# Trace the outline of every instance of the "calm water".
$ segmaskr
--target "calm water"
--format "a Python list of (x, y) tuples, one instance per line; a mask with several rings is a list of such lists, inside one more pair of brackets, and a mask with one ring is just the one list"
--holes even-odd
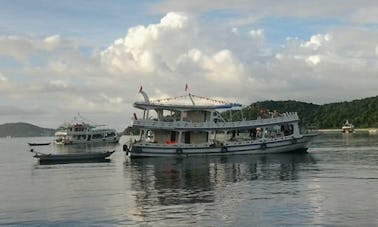
[[(87, 226), (118, 226), (132, 225), (155, 226), (266, 226), (301, 225), (374, 226), (378, 226), (378, 136), (363, 134), (345, 135), (341, 134), (324, 134), (314, 140), (308, 153), (214, 157), (171, 159), (152, 158), (148, 159), (129, 160), (125, 157), (119, 144), (109, 163), (87, 163), (52, 165), (39, 165), (30, 152), (27, 142), (50, 142), (53, 138), (24, 138), (0, 139), (0, 224), (6, 225), (47, 226), (45, 225), (64, 226), (80, 225)], [(42, 152), (61, 152), (55, 145), (35, 149)], [(82, 147), (81, 149), (97, 150), (110, 149), (114, 147)]]

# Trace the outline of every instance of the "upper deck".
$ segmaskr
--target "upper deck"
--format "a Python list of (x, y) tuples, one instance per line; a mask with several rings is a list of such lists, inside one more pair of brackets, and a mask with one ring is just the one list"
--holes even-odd
[(263, 127), (267, 127), (276, 125), (293, 123), (299, 121), (298, 113), (285, 113), (280, 116), (269, 118), (259, 118), (255, 120), (240, 121), (226, 122), (215, 122), (209, 121), (201, 122), (179, 121), (162, 121), (147, 119), (133, 120), (133, 127), (140, 128), (155, 130), (159, 129), (162, 130), (170, 130), (193, 131), (218, 130), (235, 130), (255, 128)]

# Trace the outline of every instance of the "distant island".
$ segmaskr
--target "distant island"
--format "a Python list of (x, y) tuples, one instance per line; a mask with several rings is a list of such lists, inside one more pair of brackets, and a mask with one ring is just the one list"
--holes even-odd
[(47, 136), (53, 136), (55, 132), (55, 129), (43, 128), (27, 123), (19, 122), (17, 123), (11, 123), (1, 124), (0, 127), (0, 137), (28, 137)]

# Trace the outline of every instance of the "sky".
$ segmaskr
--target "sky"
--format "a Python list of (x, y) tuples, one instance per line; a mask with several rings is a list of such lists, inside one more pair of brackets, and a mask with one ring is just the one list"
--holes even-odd
[(266, 100), (294, 100), (318, 104), (349, 101), (378, 95), (378, 2), (370, 0), (325, 0), (309, 1), (286, 0), (279, 1), (271, 0), (208, 0), (204, 1), (154, 0), (150, 1), (112, 0), (70, 0), (60, 1), (38, 0), (0, 0), (0, 124), (12, 122), (27, 122), (43, 127), (54, 128), (74, 118), (78, 113), (93, 122), (115, 128), (120, 131), (129, 126), (134, 112), (140, 113), (132, 107), (134, 102), (144, 100), (138, 92), (141, 85), (152, 100), (183, 95), (188, 83), (189, 93), (248, 105), (254, 102)]

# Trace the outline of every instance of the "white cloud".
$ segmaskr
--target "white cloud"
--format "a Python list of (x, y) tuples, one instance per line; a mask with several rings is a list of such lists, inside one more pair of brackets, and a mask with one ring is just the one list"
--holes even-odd
[(249, 33), (251, 36), (255, 38), (256, 37), (261, 37), (263, 34), (264, 30), (263, 29), (260, 29), (256, 30), (251, 30)]
[(101, 93), (100, 96), (101, 97), (109, 103), (111, 104), (120, 105), (123, 103), (123, 98), (121, 97), (110, 97), (104, 93)]
[(43, 40), (32, 37), (5, 36), (0, 36), (0, 56), (2, 55), (12, 57), (18, 60), (23, 61), (27, 61), (30, 56), (36, 54), (55, 51), (60, 48), (71, 48), (76, 47), (76, 41), (72, 40), (66, 40), (62, 41), (59, 35), (55, 35), (44, 38)]
[[(377, 24), (378, 18), (378, 7), (370, 0), (352, 0), (348, 1), (338, 0), (330, 1), (326, 0), (310, 1), (285, 1), (267, 0), (263, 1), (257, 0), (251, 0), (249, 1), (241, 0), (198, 1), (186, 1), (166, 0), (162, 2), (160, 1), (150, 6), (150, 12), (160, 14), (171, 11), (181, 11), (190, 12), (196, 14), (201, 14), (209, 12), (213, 13), (219, 11), (232, 12), (236, 15), (240, 15), (240, 19), (233, 19), (234, 23), (228, 24), (232, 27), (237, 25), (241, 26), (247, 24), (253, 24), (258, 20), (267, 17), (267, 15), (273, 15), (277, 18), (313, 18), (334, 19), (341, 21), (363, 24)], [(249, 15), (253, 12), (253, 16)]]
[(318, 103), (348, 100), (376, 95), (378, 67), (378, 32), (366, 29), (332, 28), (323, 33), (315, 33), (307, 40), (296, 38), (289, 38), (279, 46), (273, 46), (265, 42), (265, 28), (249, 29), (221, 27), (211, 23), (203, 24), (198, 22), (198, 18), (195, 14), (179, 13), (169, 13), (156, 24), (138, 25), (129, 29), (123, 38), (114, 37), (114, 42), (102, 51), (95, 52), (91, 55), (82, 53), (77, 43), (56, 35), (40, 39), (17, 37), (0, 37), (0, 55), (20, 60), (20, 66), (0, 73), (0, 93), (8, 98), (4, 105), (26, 106), (32, 100), (41, 108), (45, 106), (43, 113), (70, 115), (79, 112), (97, 116), (101, 122), (107, 122), (119, 126), (133, 112), (132, 103), (140, 98), (136, 92), (141, 84), (152, 99), (183, 94), (185, 83), (189, 84), (190, 91), (195, 94), (214, 97), (249, 104), (254, 101), (270, 99), (293, 99)]
[(318, 34), (313, 36), (310, 39), (310, 41), (308, 41), (301, 45), (301, 46), (313, 49), (314, 50), (316, 50), (326, 43), (331, 41), (332, 37), (330, 34), (324, 34), (326, 35)]
[(52, 87), (61, 88), (68, 88), (69, 86), (69, 85), (66, 81), (58, 80), (52, 80), (54, 81), (50, 81), (50, 85), (54, 86)]
[(4, 83), (5, 82), (8, 80), (0, 71), (0, 81)]
[(53, 50), (57, 48), (61, 45), (61, 41), (62, 41), (59, 35), (54, 35), (52, 36), (47, 37), (43, 40), (42, 45), (43, 43), (43, 48), (50, 50)]
[(308, 57), (307, 56), (306, 61), (307, 63), (315, 65), (319, 64), (321, 60), (321, 57), (318, 55), (312, 55)]

